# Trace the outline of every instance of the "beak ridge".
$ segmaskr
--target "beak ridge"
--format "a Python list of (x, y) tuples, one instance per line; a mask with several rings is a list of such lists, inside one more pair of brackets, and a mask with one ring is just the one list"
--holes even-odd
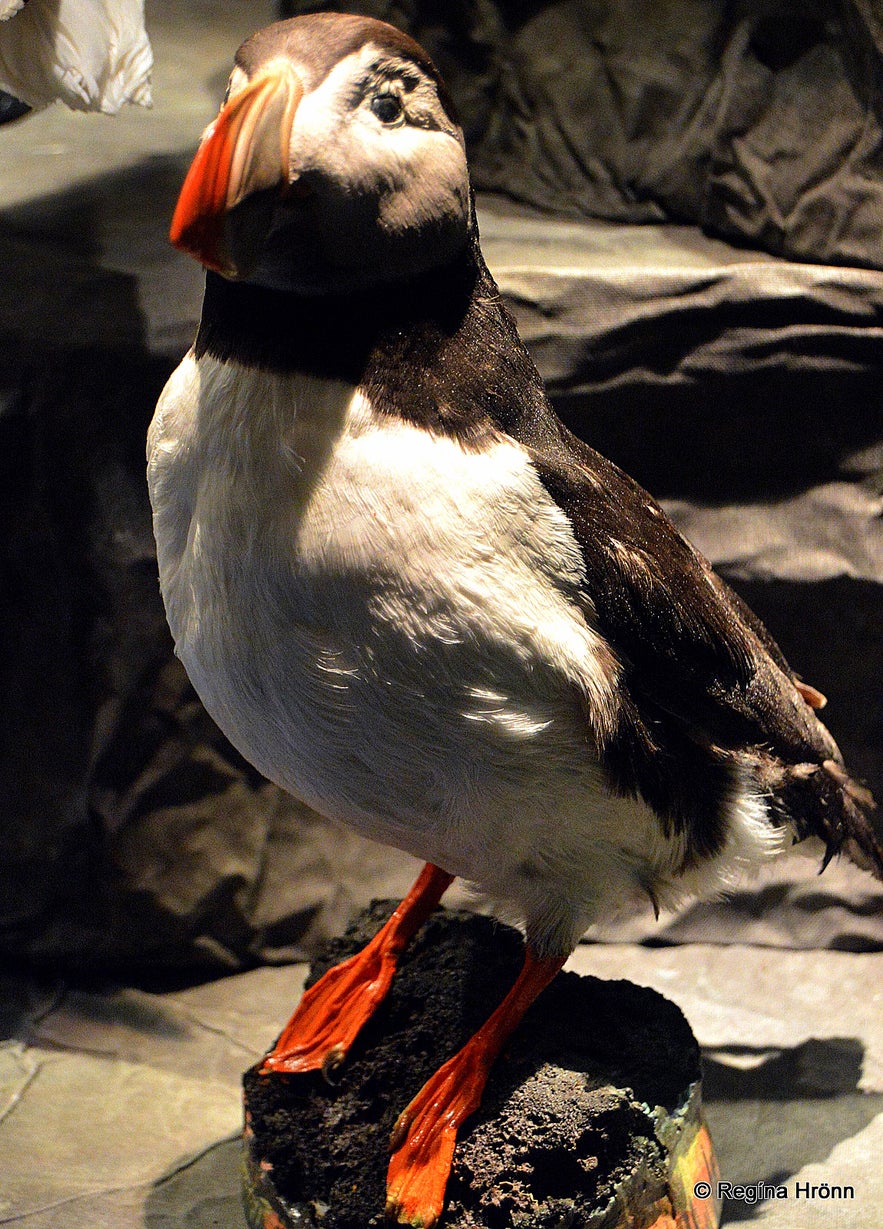
[(289, 172), (289, 149), (295, 113), (303, 94), (302, 82), (288, 60), (278, 59), (265, 67), (226, 103), (206, 131), (183, 184), (171, 223), (170, 240), (175, 247), (193, 256), (205, 266), (232, 277), (238, 272), (228, 248), (225, 222), (230, 211), (249, 195), (287, 183)]

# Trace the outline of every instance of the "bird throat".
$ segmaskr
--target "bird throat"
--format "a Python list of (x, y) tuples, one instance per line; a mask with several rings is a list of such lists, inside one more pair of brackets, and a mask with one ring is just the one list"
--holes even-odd
[(455, 336), (469, 310), (478, 274), (470, 253), (464, 252), (452, 263), (404, 281), (348, 293), (308, 294), (271, 288), (247, 281), (233, 281), (208, 270), (200, 327), (196, 344), (197, 358), (206, 353), (222, 361), (234, 360), (245, 366), (339, 378), (358, 384), (374, 349), (395, 335), (435, 332), (440, 336)]
[(244, 367), (336, 379), (363, 391), (378, 413), (389, 413), (470, 446), (479, 446), (506, 424), (502, 415), (506, 406), (523, 406), (526, 397), (545, 406), (542, 382), (518, 335), (475, 241), (451, 263), (402, 282), (384, 284), (368, 292), (307, 296), (207, 274), (203, 314), (194, 352)]

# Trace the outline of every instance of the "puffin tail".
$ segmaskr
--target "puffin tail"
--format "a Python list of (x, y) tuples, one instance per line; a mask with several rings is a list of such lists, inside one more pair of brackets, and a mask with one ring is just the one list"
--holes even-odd
[(833, 793), (830, 815), (834, 822), (826, 835), (826, 852), (821, 869), (822, 871), (835, 854), (842, 852), (855, 864), (883, 882), (883, 847), (867, 814), (876, 807), (876, 803), (869, 789), (851, 779), (841, 764), (831, 759), (823, 761), (822, 772), (827, 781), (823, 781), (823, 791)]
[(819, 871), (823, 870), (836, 855), (844, 854), (854, 863), (883, 882), (883, 848), (868, 815), (877, 806), (869, 790), (851, 778), (841, 763), (834, 759), (825, 759), (822, 763), (812, 762), (781, 766), (773, 790), (773, 808), (796, 827), (798, 840), (816, 836), (824, 842), (825, 852)]

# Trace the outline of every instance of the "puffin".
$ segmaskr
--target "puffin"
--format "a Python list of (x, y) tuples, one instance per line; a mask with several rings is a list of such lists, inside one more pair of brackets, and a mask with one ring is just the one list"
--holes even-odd
[(770, 633), (638, 484), (562, 425), (482, 257), (462, 131), (446, 86), (425, 50), (393, 26), (361, 16), (325, 13), (293, 17), (258, 31), (239, 48), (220, 113), (205, 131), (174, 210), (170, 240), (208, 270), (197, 340), (162, 391), (148, 435), (148, 471), (161, 589), (177, 652), (206, 708), (228, 738), (261, 773), (329, 819), (415, 855), (426, 863), (413, 888), (363, 951), (330, 971), (305, 994), (260, 1070), (267, 1076), (336, 1068), (390, 987), (401, 951), (458, 876), (524, 929), (526, 958), (513, 987), (474, 1036), (445, 1062), (400, 1115), (391, 1139), (386, 1213), (395, 1223), (429, 1228), (439, 1220), (459, 1127), (478, 1106), (493, 1059), (593, 921), (650, 904), (656, 911), (729, 888), (743, 875), (796, 845), (827, 862), (840, 852), (883, 879), (883, 853), (868, 818), (872, 796), (848, 774), (835, 741), (816, 715), (824, 697), (794, 674)]

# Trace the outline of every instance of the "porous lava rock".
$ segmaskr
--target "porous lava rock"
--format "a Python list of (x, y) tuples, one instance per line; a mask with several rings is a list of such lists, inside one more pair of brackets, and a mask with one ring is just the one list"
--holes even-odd
[[(640, 1211), (667, 1204), (672, 1133), (665, 1125), (698, 1114), (699, 1050), (681, 1010), (654, 991), (623, 981), (610, 982), (563, 972), (532, 1007), (493, 1070), (481, 1109), (460, 1133), (440, 1229), (588, 1227), (654, 1223), (640, 1218)], [(389, 1135), (399, 1113), (434, 1070), (474, 1033), (512, 983), (523, 958), (523, 943), (519, 933), (484, 916), (440, 910), (431, 917), (404, 956), (388, 998), (364, 1029), (331, 1085), (320, 1074), (260, 1076), (256, 1066), (245, 1075), (247, 1177), (246, 1202), (251, 1225), (264, 1226), (270, 1209), (282, 1225), (351, 1229), (383, 1224)], [(312, 967), (310, 981), (363, 945), (392, 910), (389, 902), (376, 902)]]

